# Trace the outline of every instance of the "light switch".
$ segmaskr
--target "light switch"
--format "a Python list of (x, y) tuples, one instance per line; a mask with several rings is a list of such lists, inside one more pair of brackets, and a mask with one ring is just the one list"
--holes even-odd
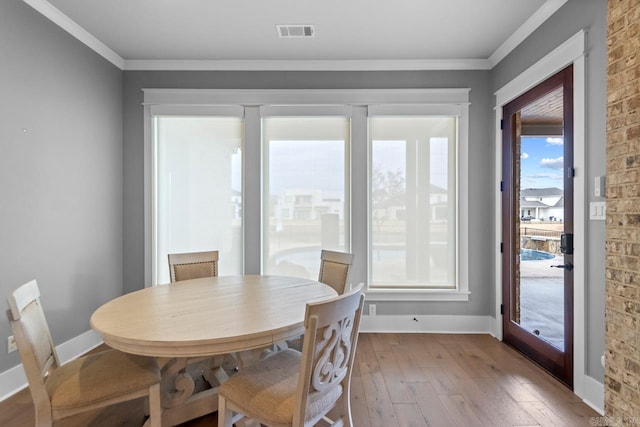
[(606, 202), (590, 202), (590, 219), (593, 220), (605, 220), (606, 216)]

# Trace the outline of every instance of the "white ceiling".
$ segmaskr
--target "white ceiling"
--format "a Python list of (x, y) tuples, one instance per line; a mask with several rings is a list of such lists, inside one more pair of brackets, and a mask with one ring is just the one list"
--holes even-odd
[[(321, 0), (23, 0), (123, 69), (207, 69), (224, 68), (271, 69), (489, 69), (498, 62), (567, 0)], [(276, 30), (276, 24), (310, 24), (315, 26), (315, 37), (306, 39), (280, 39)]]

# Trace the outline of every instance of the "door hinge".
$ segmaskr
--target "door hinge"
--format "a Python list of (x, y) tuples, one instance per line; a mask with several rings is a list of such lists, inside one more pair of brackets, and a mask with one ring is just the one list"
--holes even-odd
[(503, 130), (504, 128), (504, 119), (501, 119), (500, 122), (500, 129)]
[(500, 252), (503, 253), (504, 251), (504, 244), (502, 241), (500, 244)]
[(500, 314), (503, 315), (504, 315), (504, 306), (502, 303), (500, 306)]
[(501, 181), (500, 184), (500, 191), (503, 192), (504, 190), (504, 181)]
[(574, 178), (575, 176), (575, 168), (571, 167), (570, 167), (568, 168), (567, 169), (567, 178)]

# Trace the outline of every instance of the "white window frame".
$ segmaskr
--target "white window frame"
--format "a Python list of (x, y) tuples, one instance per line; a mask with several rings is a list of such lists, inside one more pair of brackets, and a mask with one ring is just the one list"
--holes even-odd
[[(467, 301), (469, 297), (468, 264), (469, 241), (468, 236), (468, 160), (469, 88), (445, 88), (441, 89), (305, 89), (262, 90), (208, 89), (143, 89), (145, 154), (144, 158), (145, 218), (145, 284), (152, 284), (153, 177), (151, 116), (154, 111), (215, 111), (219, 109), (233, 111), (244, 110), (245, 127), (243, 171), (257, 170), (262, 177), (261, 117), (260, 109), (295, 109), (301, 106), (312, 106), (319, 112), (328, 108), (343, 107), (351, 110), (351, 238), (351, 249), (356, 255), (351, 273), (352, 281), (368, 283), (368, 238), (368, 155), (367, 112), (390, 108), (396, 111), (421, 109), (436, 114), (450, 114), (452, 110), (459, 116), (458, 167), (458, 286), (456, 290), (415, 289), (367, 290), (367, 300), (372, 301), (411, 301), (422, 300), (445, 301)], [(262, 188), (260, 178), (243, 176), (243, 193), (244, 267), (247, 274), (261, 273)]]

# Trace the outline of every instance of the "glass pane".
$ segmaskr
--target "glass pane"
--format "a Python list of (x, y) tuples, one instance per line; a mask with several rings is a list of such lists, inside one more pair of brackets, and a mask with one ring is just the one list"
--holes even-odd
[(342, 117), (273, 117), (263, 119), (263, 131), (265, 166), (263, 213), (265, 222), (263, 244), (263, 270), (265, 274), (276, 274), (317, 279), (319, 270), (321, 249), (349, 251), (348, 227), (349, 209), (347, 160), (349, 135), (349, 119)]
[(219, 274), (241, 274), (243, 270), (242, 205), (242, 119), (233, 117), (157, 117), (155, 121), (156, 149), (156, 237), (154, 266), (156, 274), (156, 283), (169, 283), (167, 254), (172, 253), (216, 250), (220, 251)]
[(516, 178), (519, 195), (519, 225), (516, 229), (520, 236), (515, 240), (519, 250), (513, 294), (512, 320), (531, 333), (548, 342), (560, 350), (564, 350), (564, 269), (552, 267), (564, 264), (564, 258), (560, 250), (560, 237), (564, 229), (564, 194), (562, 116), (562, 87), (524, 107), (516, 116), (516, 152), (519, 156)]
[(372, 287), (435, 288), (456, 289), (456, 236), (457, 232), (456, 183), (456, 142), (457, 120), (453, 118), (413, 117), (382, 117), (368, 119), (371, 149), (370, 182), (370, 258)]

